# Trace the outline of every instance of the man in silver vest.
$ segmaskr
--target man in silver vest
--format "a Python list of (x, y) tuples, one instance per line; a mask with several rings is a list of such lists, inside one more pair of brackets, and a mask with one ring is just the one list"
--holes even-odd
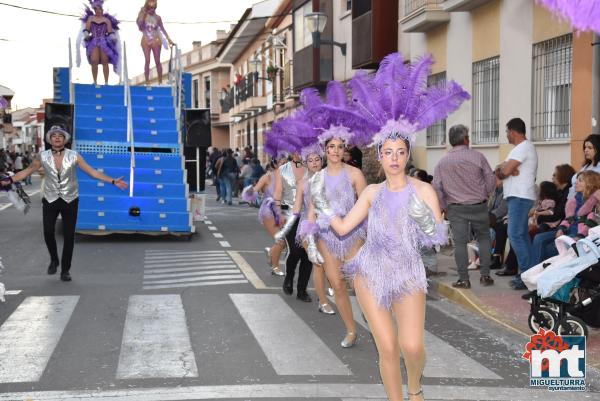
[[(89, 165), (78, 152), (65, 148), (65, 144), (70, 141), (71, 135), (61, 126), (52, 126), (46, 135), (46, 141), (51, 144), (51, 149), (41, 152), (35, 160), (26, 168), (0, 184), (5, 185), (20, 181), (31, 175), (43, 167), (45, 174), (42, 188), (43, 220), (44, 238), (50, 255), (51, 261), (47, 270), (47, 274), (55, 274), (60, 263), (61, 273), (60, 277), (62, 281), (71, 281), (70, 269), (73, 251), (78, 208), (78, 183), (76, 171), (78, 165), (85, 173), (98, 180), (113, 184), (121, 189), (125, 189), (129, 186), (120, 178), (114, 179), (96, 170)], [(59, 260), (55, 235), (55, 227), (57, 218), (60, 213), (63, 221), (63, 230), (64, 242), (61, 262)]]
[(306, 302), (310, 302), (313, 300), (307, 292), (307, 288), (312, 270), (312, 265), (304, 248), (297, 243), (295, 239), (299, 223), (299, 216), (293, 213), (296, 195), (296, 183), (302, 179), (306, 171), (301, 158), (299, 154), (296, 153), (292, 155), (292, 160), (281, 166), (276, 170), (275, 175), (274, 200), (281, 210), (286, 219), (286, 223), (276, 235), (276, 238), (280, 237), (285, 238), (289, 252), (286, 262), (286, 273), (283, 285), (283, 292), (288, 295), (292, 295), (293, 291), (293, 284), (296, 267), (300, 261), (299, 273), (297, 283), (297, 299)]

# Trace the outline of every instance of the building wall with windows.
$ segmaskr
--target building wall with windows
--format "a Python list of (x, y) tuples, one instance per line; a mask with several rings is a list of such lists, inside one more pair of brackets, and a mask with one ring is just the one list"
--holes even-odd
[(555, 165), (568, 162), (577, 169), (582, 163), (582, 141), (591, 131), (591, 46), (592, 38), (590, 34), (573, 34), (569, 26), (559, 21), (543, 8), (529, 0), (399, 0), (399, 50), (414, 59), (426, 53), (431, 53), (436, 61), (429, 79), (430, 85), (448, 78), (457, 81), (473, 96), (444, 122), (435, 125), (420, 135), (413, 156), (414, 164), (431, 172), (450, 146), (447, 140), (448, 127), (460, 123), (469, 126), (472, 147), (482, 152), (492, 167), (503, 161), (513, 146), (507, 143), (504, 126), (510, 118), (519, 117), (526, 121), (528, 138), (535, 143), (539, 156), (538, 181), (550, 179)]

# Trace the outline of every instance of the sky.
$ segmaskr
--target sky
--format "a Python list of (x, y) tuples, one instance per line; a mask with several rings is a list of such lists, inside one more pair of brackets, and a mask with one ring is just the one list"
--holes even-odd
[[(0, 84), (13, 90), (15, 94), (12, 103), (12, 110), (28, 107), (38, 107), (44, 98), (53, 98), (52, 67), (67, 67), (69, 62), (68, 41), (70, 37), (73, 44), (73, 63), (75, 63), (74, 46), (81, 24), (77, 18), (17, 9), (3, 4), (10, 4), (68, 14), (82, 15), (85, 0), (0, 0)], [(216, 29), (227, 29), (243, 15), (244, 10), (260, 0), (158, 0), (157, 14), (163, 19), (167, 33), (183, 52), (191, 50), (193, 41), (202, 41), (205, 45), (216, 38)], [(135, 24), (130, 22), (121, 22), (120, 37), (126, 43), (129, 73), (130, 78), (143, 73), (144, 59), (140, 45), (141, 33)], [(121, 20), (135, 20), (140, 9), (144, 5), (144, 0), (105, 0), (104, 9)], [(85, 58), (85, 51), (82, 47), (82, 67), (73, 69), (73, 81), (83, 83), (92, 83), (91, 70)], [(162, 61), (169, 59), (169, 51), (163, 49), (161, 56)], [(110, 84), (115, 84), (119, 81), (111, 69)], [(172, 22), (215, 22), (219, 23), (177, 24)], [(97, 81), (103, 82), (101, 67)]]

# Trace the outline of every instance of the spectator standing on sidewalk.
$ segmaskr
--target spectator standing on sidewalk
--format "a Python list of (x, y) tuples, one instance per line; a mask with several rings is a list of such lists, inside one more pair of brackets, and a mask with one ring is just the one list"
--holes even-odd
[[(519, 118), (512, 118), (506, 125), (506, 132), (509, 143), (515, 146), (508, 155), (505, 162), (498, 166), (495, 171), (496, 176), (503, 181), (504, 195), (508, 205), (508, 237), (517, 258), (520, 273), (526, 271), (531, 265), (531, 242), (528, 230), (528, 215), (537, 197), (535, 184), (538, 164), (538, 156), (535, 147), (526, 137), (526, 129), (525, 122)], [(515, 289), (526, 289), (525, 285), (518, 274), (511, 282), (511, 286)]]
[(221, 186), (221, 195), (222, 201), (226, 202), (228, 205), (232, 205), (232, 196), (237, 177), (239, 170), (236, 160), (233, 156), (233, 151), (230, 149), (228, 149), (225, 156), (219, 166), (219, 179), (223, 181), (224, 185)]
[(467, 127), (463, 125), (455, 125), (449, 129), (449, 142), (453, 147), (437, 164), (434, 171), (433, 185), (437, 192), (442, 207), (450, 224), (454, 241), (454, 254), (459, 276), (458, 281), (453, 283), (453, 287), (467, 289), (471, 287), (469, 279), (467, 244), (471, 230), (475, 233), (481, 250), (480, 254), (481, 272), (480, 283), (484, 286), (493, 285), (493, 280), (490, 276), (490, 266), (491, 260), (490, 247), (489, 219), (487, 203), (489, 197), (495, 190), (496, 180), (493, 172), (484, 155), (479, 152), (469, 148), (469, 132)]

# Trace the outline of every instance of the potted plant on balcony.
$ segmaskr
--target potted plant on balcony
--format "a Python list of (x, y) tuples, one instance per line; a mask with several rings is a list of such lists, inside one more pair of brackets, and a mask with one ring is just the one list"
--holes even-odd
[(273, 65), (269, 65), (266, 69), (267, 78), (272, 81), (274, 80), (277, 74), (280, 70), (280, 68), (278, 67)]
[(241, 74), (237, 73), (236, 73), (235, 77), (234, 84), (236, 87), (239, 87), (243, 79), (243, 76)]

